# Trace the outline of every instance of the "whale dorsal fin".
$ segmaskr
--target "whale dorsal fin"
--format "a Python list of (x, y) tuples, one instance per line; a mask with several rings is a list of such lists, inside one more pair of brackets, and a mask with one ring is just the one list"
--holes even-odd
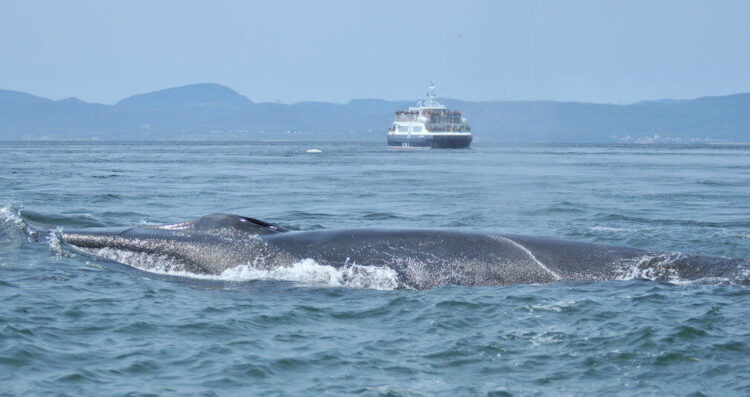
[(254, 218), (246, 217), (240, 217), (240, 222), (248, 222), (262, 228), (276, 232), (287, 232), (288, 230), (280, 226), (262, 221)]
[(276, 233), (287, 232), (285, 228), (253, 218), (230, 214), (217, 213), (205, 216), (192, 221), (169, 225), (151, 226), (146, 228), (173, 230), (187, 230), (206, 231), (231, 229), (252, 234), (272, 234)]

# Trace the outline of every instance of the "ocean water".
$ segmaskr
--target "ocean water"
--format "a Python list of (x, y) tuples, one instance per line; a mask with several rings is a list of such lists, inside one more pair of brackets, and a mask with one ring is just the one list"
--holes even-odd
[[(179, 222), (219, 211), (250, 216), (297, 230), (354, 227), (423, 227), (547, 236), (672, 252), (750, 258), (750, 146), (633, 146), (491, 145), (478, 142), (469, 150), (392, 151), (380, 143), (0, 142), (0, 394), (264, 395), (337, 394), (390, 395), (568, 395), (597, 394), (750, 395), (750, 290), (747, 286), (707, 282), (655, 282), (637, 274), (623, 280), (488, 287), (445, 286), (422, 291), (397, 289), (387, 282), (350, 284), (313, 262), (304, 261), (288, 272), (241, 272), (213, 280), (153, 275), (72, 252), (60, 243), (56, 229)], [(48, 235), (35, 233), (35, 228), (54, 230)]]

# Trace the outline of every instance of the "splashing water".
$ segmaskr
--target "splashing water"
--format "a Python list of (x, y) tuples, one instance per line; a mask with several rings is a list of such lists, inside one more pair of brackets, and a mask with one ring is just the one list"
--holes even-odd
[[(380, 267), (351, 264), (338, 268), (328, 265), (321, 265), (311, 259), (304, 259), (289, 266), (284, 266), (271, 269), (265, 269), (254, 264), (243, 264), (227, 269), (219, 275), (210, 275), (198, 274), (187, 271), (185, 266), (177, 259), (164, 255), (159, 255), (112, 248), (101, 248), (93, 249), (76, 247), (76, 249), (98, 258), (103, 258), (156, 274), (209, 280), (230, 281), (270, 280), (283, 281), (289, 281), (305, 285), (337, 287), (366, 288), (384, 290), (400, 288), (397, 272), (387, 267)], [(49, 242), (52, 250), (58, 253), (62, 252), (61, 243), (62, 239), (56, 233), (55, 237), (50, 236)]]

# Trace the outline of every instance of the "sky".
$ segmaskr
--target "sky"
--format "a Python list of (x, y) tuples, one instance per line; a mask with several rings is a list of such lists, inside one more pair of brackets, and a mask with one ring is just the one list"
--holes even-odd
[(750, 1), (638, 1), (536, 1), (321, 1), (72, 1), (0, 0), (0, 89), (17, 90), (55, 99), (74, 96), (90, 102), (113, 103), (130, 95), (193, 83), (214, 82), (230, 87), (254, 101), (292, 103), (302, 101), (346, 102), (354, 98), (415, 99), (422, 95), (431, 81), (437, 86), (438, 96), (470, 100), (555, 100), (614, 103), (667, 98), (684, 98), (750, 92)]

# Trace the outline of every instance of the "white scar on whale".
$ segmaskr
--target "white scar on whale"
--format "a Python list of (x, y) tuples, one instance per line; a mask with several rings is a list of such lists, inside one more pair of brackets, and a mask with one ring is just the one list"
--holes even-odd
[(532, 252), (527, 249), (523, 246), (509, 239), (504, 237), (498, 236), (498, 238), (505, 240), (516, 246), (523, 251), (537, 263), (540, 267), (558, 280), (563, 279), (559, 275), (551, 270), (534, 256)]

